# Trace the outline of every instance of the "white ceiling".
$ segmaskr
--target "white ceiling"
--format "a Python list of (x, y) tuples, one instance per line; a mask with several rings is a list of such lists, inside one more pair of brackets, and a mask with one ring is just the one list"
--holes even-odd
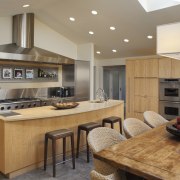
[[(151, 55), (156, 53), (156, 26), (158, 25), (176, 22), (180, 21), (180, 5), (167, 8), (158, 11), (146, 12), (139, 3), (138, 0), (0, 0), (0, 16), (11, 16), (19, 13), (28, 12), (34, 12), (36, 17), (41, 21), (48, 25), (52, 28), (72, 41), (78, 44), (90, 42), (93, 42), (95, 46), (95, 51), (101, 51), (101, 55), (96, 55), (96, 57), (106, 59), (123, 57), (140, 56)], [(91, 10), (96, 10), (99, 14), (95, 16), (91, 14)], [(69, 21), (69, 16), (75, 17), (76, 21), (74, 22)], [(116, 26), (116, 31), (110, 31), (109, 26)], [(22, 4), (30, 4), (30, 8), (22, 8)], [(154, 38), (150, 40), (145, 36), (153, 34)], [(124, 43), (122, 39), (127, 38), (131, 41), (128, 43)], [(94, 35), (88, 35), (89, 30), (94, 31)], [(118, 53), (113, 53), (111, 49), (116, 49)]]

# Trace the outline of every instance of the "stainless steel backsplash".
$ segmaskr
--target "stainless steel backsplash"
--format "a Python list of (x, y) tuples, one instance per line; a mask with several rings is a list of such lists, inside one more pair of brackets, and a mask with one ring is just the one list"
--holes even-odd
[(25, 88), (23, 89), (0, 89), (0, 100), (9, 99), (27, 98), (48, 98), (48, 88)]

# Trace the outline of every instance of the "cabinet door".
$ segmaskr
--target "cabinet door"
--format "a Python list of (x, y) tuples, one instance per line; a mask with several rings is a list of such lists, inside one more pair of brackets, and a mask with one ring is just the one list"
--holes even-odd
[(180, 78), (180, 60), (178, 60), (172, 59), (172, 70), (171, 75), (172, 73), (172, 78)]
[(132, 60), (127, 60), (126, 63), (126, 117), (134, 117), (132, 116), (134, 112), (134, 61)]
[(145, 59), (146, 71), (146, 77), (158, 77), (159, 72), (157, 71), (159, 71), (158, 68), (158, 59), (147, 59), (146, 61)]
[(136, 118), (143, 121), (144, 120), (143, 113), (134, 113), (134, 118)]
[(159, 95), (159, 79), (157, 78), (146, 78), (146, 85), (145, 86), (146, 90), (145, 90), (147, 98), (148, 97), (153, 97), (158, 99)]
[(135, 96), (134, 101), (134, 112), (137, 113), (142, 113), (146, 111), (146, 98), (142, 96)]
[(159, 102), (158, 98), (152, 97), (146, 97), (146, 111), (154, 111), (158, 113), (159, 109)]
[(146, 73), (145, 69), (146, 71), (146, 66), (145, 61), (147, 60), (134, 60), (135, 62), (135, 67), (134, 65), (135, 69), (135, 73), (134, 71), (135, 77), (145, 77)]
[(134, 95), (139, 96), (145, 96), (146, 94), (146, 78), (134, 78)]
[(171, 59), (169, 58), (161, 58), (163, 59), (159, 59), (159, 78), (171, 78)]

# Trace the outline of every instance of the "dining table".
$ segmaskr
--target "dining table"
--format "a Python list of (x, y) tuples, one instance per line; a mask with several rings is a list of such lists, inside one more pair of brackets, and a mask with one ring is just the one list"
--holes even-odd
[(158, 127), (152, 129), (142, 134), (126, 140), (114, 145), (94, 154), (94, 158), (98, 159), (107, 163), (116, 168), (144, 179), (157, 179), (176, 180), (180, 180), (180, 137), (174, 135), (170, 133), (166, 130), (166, 125), (175, 123), (175, 119), (171, 121)]

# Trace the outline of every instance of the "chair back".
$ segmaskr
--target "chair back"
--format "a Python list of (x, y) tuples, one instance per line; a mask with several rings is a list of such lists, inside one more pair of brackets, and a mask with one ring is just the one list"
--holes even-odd
[(113, 174), (105, 176), (101, 174), (94, 170), (93, 169), (90, 173), (91, 180), (115, 180), (115, 175)]
[(149, 126), (142, 121), (138, 119), (134, 118), (128, 118), (124, 120), (124, 123), (123, 128), (125, 133), (128, 138), (136, 136), (145, 132), (151, 129)]
[(144, 118), (144, 122), (151, 127), (154, 128), (164, 124), (168, 122), (168, 120), (167, 120), (157, 113), (153, 111), (147, 111), (143, 113)]
[(98, 127), (100, 128), (96, 128), (89, 132), (88, 139), (87, 137), (89, 146), (93, 152), (98, 152), (108, 147), (118, 143), (121, 141), (127, 139), (123, 136), (117, 131), (113, 129), (106, 127)]

